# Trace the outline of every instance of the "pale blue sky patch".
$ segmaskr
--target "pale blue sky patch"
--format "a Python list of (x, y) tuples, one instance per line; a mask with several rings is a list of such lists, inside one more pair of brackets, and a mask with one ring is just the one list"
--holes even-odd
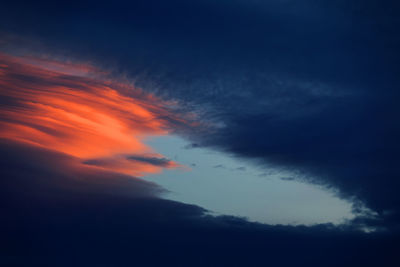
[(190, 168), (167, 170), (160, 174), (150, 175), (143, 179), (155, 182), (170, 191), (164, 197), (168, 199), (201, 206), (217, 214), (232, 215), (246, 217), (251, 221), (273, 224), (290, 224), (295, 225), (302, 224), (309, 225), (319, 223), (330, 223), (339, 224), (345, 222), (345, 220), (354, 218), (351, 203), (339, 198), (333, 193), (315, 185), (299, 182), (293, 179), (288, 172), (277, 171), (272, 169), (268, 171), (246, 161), (243, 161), (220, 152), (205, 148), (197, 148), (187, 149), (188, 142), (178, 137), (167, 136), (149, 139), (146, 143), (167, 157)]

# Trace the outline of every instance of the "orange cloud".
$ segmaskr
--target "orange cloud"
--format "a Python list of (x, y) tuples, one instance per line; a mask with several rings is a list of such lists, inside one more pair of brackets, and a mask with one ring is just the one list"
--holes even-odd
[[(153, 164), (155, 160), (130, 160), (127, 155), (141, 155), (163, 159), (163, 156), (158, 154), (142, 142), (146, 137), (166, 135), (174, 122), (185, 123), (183, 119), (173, 114), (167, 108), (169, 103), (165, 102), (150, 94), (146, 94), (130, 85), (112, 82), (94, 77), (102, 72), (90, 66), (24, 57), (16, 57), (0, 54), (0, 100), (2, 104), (0, 110), (0, 138), (17, 142), (45, 148), (75, 157), (85, 162), (95, 159), (103, 164), (90, 164), (90, 168), (101, 168), (137, 176), (158, 172), (165, 168), (170, 168), (180, 166), (172, 161), (165, 161), (165, 164)], [(121, 94), (121, 91), (128, 92), (130, 96)]]

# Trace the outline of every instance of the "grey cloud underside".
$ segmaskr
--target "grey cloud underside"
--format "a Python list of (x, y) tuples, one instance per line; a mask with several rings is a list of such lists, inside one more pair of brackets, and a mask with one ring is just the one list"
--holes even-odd
[(126, 157), (128, 158), (126, 159), (130, 160), (142, 162), (157, 166), (165, 167), (171, 164), (171, 162), (170, 160), (166, 158), (149, 157), (143, 156), (131, 155)]
[(113, 71), (113, 75), (125, 75), (143, 88), (166, 98), (179, 100), (185, 110), (195, 110), (204, 121), (214, 123), (215, 127), (194, 130), (188, 129), (180, 133), (193, 140), (193, 147), (210, 146), (257, 162), (291, 170), (299, 175), (294, 178), (338, 188), (343, 197), (360, 199), (385, 218), (386, 225), (393, 229), (398, 228), (400, 200), (398, 192), (399, 182), (398, 157), (399, 145), (397, 138), (400, 133), (398, 100), (400, 83), (397, 73), (400, 56), (397, 13), (400, 5), (394, 1), (303, 1), (301, 5), (296, 1), (270, 1), (266, 3), (258, 1), (213, 2), (209, 1), (133, 1), (129, 4), (110, 6), (85, 2), (77, 9), (65, 3), (57, 3), (57, 8), (48, 3), (31, 5), (22, 12), (13, 4), (2, 7), (0, 19), (10, 41), (2, 45), (4, 50), (16, 50), (11, 35), (29, 36), (44, 52), (90, 60)]
[(5, 200), (9, 197), (14, 198), (13, 194), (31, 197), (37, 197), (41, 196), (50, 198), (59, 197), (67, 199), (72, 196), (82, 194), (94, 195), (99, 194), (123, 196), (134, 198), (153, 198), (166, 191), (164, 189), (153, 183), (142, 180), (141, 179), (111, 171), (95, 169), (81, 163), (79, 158), (75, 158), (64, 154), (41, 148), (33, 147), (29, 145), (13, 143), (12, 141), (0, 139), (0, 164), (2, 177), (2, 187), (6, 193), (3, 196)]
[[(147, 163), (147, 164), (156, 166), (161, 167), (168, 167), (172, 163), (170, 159), (165, 158), (151, 157), (143, 155), (120, 155), (116, 158), (123, 158), (131, 161), (135, 161), (143, 163)], [(97, 159), (92, 159), (84, 161), (83, 163), (89, 165), (99, 166), (106, 165), (115, 161), (115, 158), (99, 158)]]

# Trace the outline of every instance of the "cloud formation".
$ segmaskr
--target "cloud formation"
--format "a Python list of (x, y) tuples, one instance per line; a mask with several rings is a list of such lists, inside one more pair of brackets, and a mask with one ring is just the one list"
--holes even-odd
[(147, 1), (138, 0), (109, 7), (84, 0), (74, 12), (76, 18), (72, 19), (70, 2), (58, 2), (56, 7), (49, 3), (30, 5), (22, 14), (14, 2), (1, 9), (0, 19), (3, 25), (11, 25), (4, 29), (2, 47), (5, 51), (25, 51), (30, 49), (43, 54), (61, 54), (91, 61), (115, 74), (128, 77), (142, 88), (159, 96), (179, 101), (183, 109), (196, 111), (207, 126), (191, 130), (187, 128), (179, 133), (192, 139), (193, 147), (210, 146), (256, 162), (262, 166), (289, 169), (297, 173), (296, 179), (321, 184), (339, 191), (340, 196), (360, 200), (387, 220), (388, 225), (398, 225), (400, 201), (398, 197), (397, 158), (399, 127), (396, 117), (399, 112), (396, 101), (400, 84), (397, 72), (400, 55), (397, 48), (400, 44), (400, 38), (396, 33), (399, 26), (397, 12), (399, 5), (395, 0), (385, 3), (376, 0), (358, 1), (335, 0), (328, 3), (308, 0), (300, 4), (293, 0), (283, 1), (218, 1)]
[[(119, 266), (136, 265), (215, 266), (266, 266), (398, 266), (400, 211), (398, 157), (400, 129), (398, 117), (400, 44), (398, 12), (399, 1), (354, 0), (316, 1), (312, 0), (232, 1), (137, 0), (111, 5), (81, 0), (78, 6), (68, 1), (25, 3), (22, 8), (20, 2), (2, 3), (0, 10), (0, 47), (4, 51), (70, 56), (95, 63), (111, 75), (126, 76), (154, 96), (133, 93), (127, 86), (87, 77), (97, 69), (28, 58), (20, 62), (2, 55), (0, 69), (1, 92), (0, 135), (7, 140), (2, 146), (1, 210), (8, 215), (0, 222), (4, 230), (1, 259), (8, 265), (68, 266), (75, 265)], [(90, 189), (80, 183), (69, 186), (74, 177), (103, 177), (98, 193), (111, 187), (116, 193), (124, 187), (130, 166), (136, 170), (133, 175), (156, 171), (163, 167), (163, 157), (144, 145), (139, 137), (143, 134), (165, 135), (171, 123), (174, 127), (186, 123), (166, 112), (156, 96), (177, 100), (184, 109), (195, 110), (208, 127), (181, 129), (180, 133), (192, 140), (191, 148), (210, 146), (267, 167), (290, 169), (293, 178), (337, 189), (340, 196), (362, 201), (379, 214), (379, 220), (359, 217), (342, 229), (326, 226), (302, 227), (262, 226), (236, 218), (207, 216), (201, 208), (155, 199), (156, 186), (131, 178), (132, 191), (145, 198), (134, 201), (101, 194), (94, 197), (54, 188), (61, 186)], [(374, 227), (386, 231), (367, 234), (356, 231), (362, 227)], [(132, 154), (138, 155), (134, 162), (125, 157)], [(46, 142), (52, 151), (48, 151), (42, 146)], [(119, 180), (115, 188), (108, 183)], [(37, 192), (33, 198), (24, 195)], [(73, 162), (71, 171), (66, 162)], [(48, 196), (49, 191), (60, 193)], [(109, 170), (116, 167), (117, 174)], [(52, 181), (63, 182), (48, 185)]]
[(398, 261), (397, 250), (398, 234), (385, 232), (364, 233), (354, 228), (352, 224), (335, 227), (329, 224), (310, 226), (274, 226), (252, 223), (241, 218), (226, 216), (210, 216), (201, 207), (160, 199), (155, 196), (160, 192), (156, 185), (113, 172), (87, 168), (71, 157), (34, 146), (29, 146), (17, 143), (1, 142), (0, 147), (0, 165), (2, 172), (0, 195), (2, 214), (7, 214), (0, 221), (1, 240), (0, 245), (1, 264), (10, 266), (111, 266), (137, 265), (142, 266), (192, 266), (259, 265), (292, 266), (298, 264), (309, 266), (395, 266)]
[[(0, 58), (0, 80), (2, 104), (0, 111), (0, 138), (36, 146), (75, 157), (87, 162), (96, 159), (98, 164), (90, 164), (102, 168), (136, 176), (140, 176), (146, 173), (160, 172), (162, 168), (170, 168), (179, 166), (175, 163), (167, 160), (142, 142), (147, 136), (155, 136), (166, 135), (171, 128), (173, 120), (183, 122), (185, 121), (167, 110), (168, 104), (149, 94), (145, 94), (129, 85), (113, 83), (99, 78), (90, 77), (89, 73), (99, 74), (94, 68), (89, 65), (62, 64), (61, 62), (32, 58), (13, 57), (2, 54)], [(130, 96), (121, 95), (122, 90), (128, 91)], [(132, 153), (138, 156), (124, 156)], [(104, 164), (99, 164), (102, 157)], [(151, 158), (145, 155), (152, 154)]]

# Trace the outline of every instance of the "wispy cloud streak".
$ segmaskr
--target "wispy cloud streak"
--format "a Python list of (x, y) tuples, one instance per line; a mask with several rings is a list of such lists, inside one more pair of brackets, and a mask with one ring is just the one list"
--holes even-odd
[[(173, 122), (185, 123), (185, 121), (171, 113), (167, 107), (170, 103), (161, 100), (150, 94), (146, 94), (132, 86), (115, 82), (100, 78), (94, 78), (104, 73), (89, 65), (66, 63), (29, 57), (19, 58), (2, 54), (0, 58), (0, 94), (2, 105), (0, 112), (0, 138), (44, 148), (78, 158), (85, 162), (96, 159), (97, 164), (89, 164), (94, 168), (102, 168), (136, 176), (140, 176), (146, 173), (155, 173), (160, 171), (164, 168), (170, 168), (180, 166), (176, 163), (167, 160), (142, 142), (145, 138), (151, 136), (159, 136), (168, 134), (173, 126)], [(151, 160), (130, 160), (126, 155), (133, 155), (145, 159), (146, 155), (151, 155)], [(129, 96), (123, 95), (120, 91), (129, 92)]]

